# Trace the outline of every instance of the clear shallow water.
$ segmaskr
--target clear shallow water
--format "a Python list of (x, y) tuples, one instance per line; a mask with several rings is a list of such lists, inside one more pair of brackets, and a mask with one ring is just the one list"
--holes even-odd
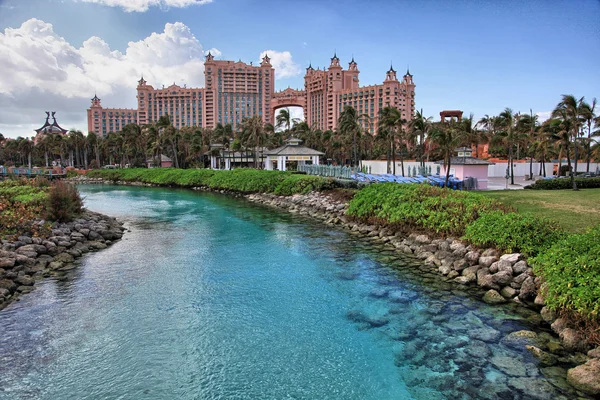
[(415, 262), (365, 243), (341, 231), (331, 230), (320, 224), (222, 196), (166, 189), (80, 186), (88, 208), (120, 218), (131, 231), (109, 249), (83, 257), (80, 267), (69, 273), (66, 280), (49, 279), (38, 284), (36, 290), (0, 313), (0, 399), (380, 399), (531, 398), (521, 386), (535, 384), (554, 397), (557, 392), (527, 353), (504, 345), (500, 339), (509, 332), (532, 327), (523, 314), (487, 306), (471, 293), (439, 282), (437, 276), (408, 265)]

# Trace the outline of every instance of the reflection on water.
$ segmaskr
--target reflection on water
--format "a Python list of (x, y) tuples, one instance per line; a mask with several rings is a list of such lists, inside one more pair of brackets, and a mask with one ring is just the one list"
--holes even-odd
[(177, 399), (381, 399), (532, 398), (561, 398), (560, 382), (549, 383), (543, 375), (561, 375), (561, 371), (538, 368), (534, 359), (520, 347), (514, 348), (503, 339), (509, 332), (532, 328), (531, 314), (525, 310), (487, 307), (470, 289), (439, 282), (439, 276), (415, 261), (315, 223), (225, 197), (166, 189), (81, 186), (89, 208), (123, 219), (130, 230), (123, 240), (103, 251), (86, 256), (64, 281), (48, 280), (39, 284), (34, 292), (0, 313), (0, 399), (97, 399), (102, 398)]

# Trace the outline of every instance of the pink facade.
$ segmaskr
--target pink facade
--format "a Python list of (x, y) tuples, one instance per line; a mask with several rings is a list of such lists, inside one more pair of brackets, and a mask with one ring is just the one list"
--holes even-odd
[[(463, 180), (468, 177), (472, 177), (477, 179), (477, 190), (486, 190), (488, 187), (488, 164), (484, 165), (450, 165), (450, 171), (457, 179)], [(446, 176), (446, 168), (442, 164), (440, 176)]]
[(347, 70), (342, 69), (338, 58), (335, 54), (327, 70), (314, 69), (310, 65), (306, 71), (305, 80), (306, 106), (304, 110), (305, 119), (310, 126), (323, 130), (334, 130), (337, 126), (338, 119), (345, 106), (351, 106), (356, 109), (359, 115), (366, 114), (371, 118), (373, 123), (369, 127), (367, 121), (362, 121), (364, 129), (369, 129), (372, 134), (377, 133), (377, 118), (379, 111), (385, 107), (390, 106), (401, 110), (402, 116), (408, 120), (413, 118), (415, 107), (415, 85), (408, 69), (401, 82), (397, 79), (396, 72), (391, 66), (382, 85), (359, 86), (359, 70), (356, 62), (352, 59)]
[(276, 110), (283, 107), (298, 106), (303, 107), (305, 119), (312, 127), (323, 130), (335, 130), (340, 113), (346, 105), (354, 107), (359, 114), (367, 114), (374, 120), (370, 127), (365, 125), (374, 134), (377, 128), (377, 117), (380, 110), (387, 106), (398, 108), (407, 120), (413, 119), (415, 105), (415, 85), (409, 72), (399, 81), (393, 68), (387, 71), (384, 84), (360, 87), (358, 64), (352, 59), (346, 71), (340, 65), (339, 58), (334, 55), (327, 70), (314, 69), (311, 65), (306, 69), (304, 90), (287, 89), (276, 93), (274, 89), (275, 72), (267, 54), (258, 66), (241, 62), (217, 61), (209, 52), (205, 62), (205, 88), (194, 88), (180, 87), (174, 83), (167, 88), (155, 89), (142, 78), (137, 83), (137, 109), (103, 108), (98, 97), (94, 96), (88, 115), (88, 131), (104, 136), (111, 132), (121, 131), (128, 122), (144, 125), (156, 122), (163, 115), (168, 114), (174, 127), (192, 126), (213, 128), (218, 124), (231, 124), (234, 129), (238, 128), (244, 118), (260, 115), (264, 123), (274, 123)]

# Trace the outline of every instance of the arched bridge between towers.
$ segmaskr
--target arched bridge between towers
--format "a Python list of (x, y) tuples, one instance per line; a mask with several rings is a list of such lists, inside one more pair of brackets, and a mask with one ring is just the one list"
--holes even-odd
[(282, 91), (274, 93), (271, 99), (270, 104), (272, 119), (271, 123), (275, 124), (275, 110), (286, 107), (302, 107), (302, 108), (306, 116), (306, 92), (303, 90), (297, 90), (289, 88)]

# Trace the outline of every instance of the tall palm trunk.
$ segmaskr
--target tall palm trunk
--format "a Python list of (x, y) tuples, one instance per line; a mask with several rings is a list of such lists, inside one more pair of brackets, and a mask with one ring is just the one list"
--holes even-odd
[(578, 135), (576, 130), (575, 134), (573, 142), (574, 142), (574, 158), (575, 156), (574, 165), (574, 171), (571, 175), (571, 179), (573, 190), (576, 191), (578, 190), (577, 184), (575, 178), (577, 174), (578, 156), (578, 150), (577, 139)]

